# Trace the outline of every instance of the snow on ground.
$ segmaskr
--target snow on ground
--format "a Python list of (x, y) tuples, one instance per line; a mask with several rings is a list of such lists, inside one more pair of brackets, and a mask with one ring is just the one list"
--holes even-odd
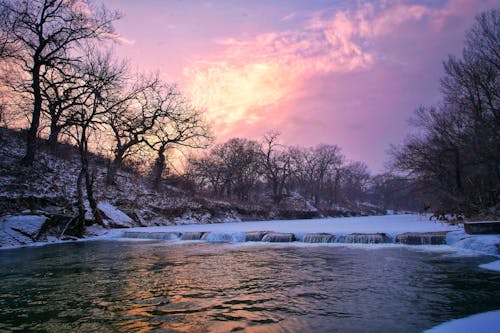
[[(495, 271), (500, 272), (500, 260), (492, 262), (491, 263), (483, 264), (479, 266), (481, 268)], [(499, 326), (499, 331), (500, 329), (500, 324)]]
[(466, 233), (462, 230), (458, 231), (454, 231), (447, 234), (446, 241), (447, 244), (452, 246), (457, 249), (466, 251), (484, 253), (493, 255), (497, 255), (500, 251), (500, 235), (470, 235)]
[[(409, 215), (393, 215), (360, 217), (315, 219), (305, 220), (260, 221), (250, 222), (239, 222), (212, 224), (199, 224), (136, 228), (130, 228), (125, 230), (144, 233), (181, 232), (208, 232), (212, 233), (204, 240), (211, 241), (221, 241), (240, 242), (244, 237), (244, 232), (257, 231), (271, 231), (279, 233), (293, 233), (297, 239), (302, 239), (306, 233), (328, 233), (340, 236), (356, 233), (367, 234), (384, 233), (393, 239), (400, 234), (412, 232), (421, 233), (445, 231), (449, 232), (446, 238), (448, 249), (468, 255), (484, 254), (498, 256), (500, 248), (500, 235), (467, 235), (460, 226), (454, 226), (438, 221), (429, 221), (428, 217), (414, 214)], [(435, 249), (435, 244), (429, 247)], [(117, 235), (116, 231), (112, 234)]]
[(463, 318), (450, 321), (439, 325), (434, 327), (429, 330), (424, 331), (424, 333), (469, 333), (473, 332), (490, 333), (498, 333), (500, 330), (500, 310), (497, 310), (478, 314)]
[(105, 217), (109, 219), (113, 226), (118, 227), (129, 227), (135, 225), (134, 221), (130, 217), (120, 210), (107, 202), (99, 202), (97, 206), (100, 211), (104, 213)]
[(44, 216), (30, 215), (25, 215), (21, 216), (8, 216), (0, 218), (0, 246), (13, 246), (21, 244), (28, 244), (33, 242), (43, 225), (48, 218)]
[[(449, 225), (438, 221), (429, 221), (427, 217), (419, 215), (387, 215), (382, 216), (313, 219), (305, 220), (284, 220), (245, 222), (233, 222), (210, 224), (188, 224), (172, 226), (146, 227), (141, 227), (122, 229), (107, 229), (95, 226), (87, 227), (86, 240), (118, 238), (123, 237), (124, 232), (156, 233), (173, 232), (210, 232), (204, 240), (210, 242), (243, 242), (245, 238), (244, 232), (255, 231), (271, 231), (279, 233), (294, 233), (298, 239), (302, 239), (306, 233), (331, 233), (338, 237), (354, 233), (370, 234), (379, 233), (384, 233), (393, 239), (400, 234), (410, 232), (421, 233), (443, 231), (449, 231), (446, 239), (447, 249), (468, 255), (484, 254), (498, 256), (500, 247), (500, 235), (469, 235), (464, 232), (462, 227)], [(126, 223), (129, 217), (111, 205), (100, 202), (99, 207), (110, 218)], [(9, 242), (0, 248), (30, 245), (27, 238), (25, 242)], [(437, 245), (428, 245), (428, 249), (437, 249)], [(367, 244), (371, 248), (382, 245), (379, 244)], [(121, 221), (122, 214), (127, 218)], [(392, 244), (385, 244), (381, 246), (389, 246)], [(10, 236), (4, 233), (5, 238)], [(422, 249), (426, 246), (418, 246)]]
[(392, 237), (405, 232), (422, 232), (451, 231), (462, 230), (456, 226), (451, 226), (443, 222), (429, 221), (427, 217), (419, 215), (387, 215), (385, 216), (351, 217), (341, 218), (331, 218), (300, 220), (256, 221), (254, 222), (238, 222), (215, 224), (203, 224), (175, 226), (167, 226), (140, 228), (131, 228), (126, 231), (154, 232), (191, 232), (195, 231), (233, 233), (252, 231), (268, 231), (293, 233), (299, 236), (308, 233), (331, 233), (337, 235), (341, 235), (353, 233), (385, 233)]

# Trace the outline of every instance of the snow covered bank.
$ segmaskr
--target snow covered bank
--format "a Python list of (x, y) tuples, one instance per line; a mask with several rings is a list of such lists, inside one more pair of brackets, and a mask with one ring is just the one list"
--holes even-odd
[[(122, 237), (139, 238), (194, 240), (201, 240), (215, 242), (269, 241), (278, 242), (294, 241), (312, 243), (366, 243), (370, 244), (389, 243), (399, 243), (411, 245), (434, 245), (445, 244), (461, 252), (494, 255), (500, 255), (500, 235), (467, 235), (460, 226), (451, 226), (445, 223), (436, 221), (430, 221), (425, 217), (418, 215), (390, 215), (382, 216), (319, 219), (303, 220), (269, 221), (227, 223), (219, 224), (189, 225), (137, 228), (131, 228), (122, 231)], [(265, 237), (266, 234), (277, 234), (288, 235), (284, 237)], [(200, 236), (193, 239), (193, 235)]]
[[(338, 243), (347, 244), (362, 243), (367, 244), (398, 243), (412, 245), (434, 245), (445, 244), (461, 252), (494, 255), (500, 255), (500, 235), (467, 235), (460, 226), (451, 226), (445, 223), (436, 221), (429, 221), (426, 217), (418, 215), (388, 215), (381, 216), (295, 220), (244, 222), (221, 223), (213, 224), (199, 224), (153, 227), (143, 227), (120, 229), (105, 229), (93, 226), (87, 228), (87, 235), (88, 239), (125, 238), (189, 241), (198, 240), (212, 242), (245, 242), (249, 241), (323, 243)], [(113, 219), (115, 224), (128, 222), (121, 219), (123, 213), (110, 205), (105, 207), (109, 220)]]
[(473, 332), (490, 333), (495, 333), (499, 332), (500, 326), (500, 310), (497, 310), (478, 314), (463, 318), (450, 321), (439, 325), (435, 327), (428, 330), (424, 331), (424, 333), (469, 333)]
[(425, 217), (418, 215), (388, 215), (386, 216), (352, 217), (299, 220), (289, 220), (223, 223), (219, 224), (199, 224), (176, 226), (167, 226), (140, 228), (131, 228), (126, 231), (154, 232), (212, 232), (231, 233), (269, 230), (282, 233), (293, 233), (300, 236), (309, 233), (329, 233), (337, 235), (346, 235), (354, 233), (364, 233), (369, 234), (384, 233), (394, 238), (397, 235), (409, 232), (423, 232), (456, 231), (462, 229), (456, 226), (451, 226), (445, 223), (434, 221), (430, 221)]
[(462, 230), (458, 231), (454, 231), (447, 234), (446, 243), (451, 246), (458, 249), (473, 252), (483, 253), (485, 254), (496, 255), (500, 254), (500, 235), (470, 235), (466, 233)]

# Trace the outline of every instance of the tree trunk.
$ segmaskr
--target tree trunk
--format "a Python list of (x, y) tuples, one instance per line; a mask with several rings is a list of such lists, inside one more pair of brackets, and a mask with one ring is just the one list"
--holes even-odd
[(51, 121), (49, 138), (48, 139), (48, 144), (51, 149), (55, 149), (57, 145), (58, 141), (58, 139), (61, 129), (61, 127), (57, 125), (57, 123), (53, 121)]
[(463, 194), (462, 174), (461, 169), (460, 151), (456, 148), (454, 152), (455, 158), (455, 176), (456, 188), (459, 195), (462, 196)]
[(42, 102), (42, 98), (40, 86), (40, 65), (36, 59), (34, 65), (32, 72), (32, 83), (34, 101), (33, 104), (33, 110), (31, 122), (27, 137), (27, 144), (26, 153), (22, 161), (24, 165), (32, 165), (34, 160), (35, 153), (36, 147), (36, 142), (40, 119), (41, 113)]
[[(80, 137), (79, 148), (81, 167), (81, 177), (85, 179), (85, 184), (87, 197), (93, 216), (95, 222), (101, 225), (104, 225), (102, 218), (97, 207), (97, 203), (95, 199), (93, 194), (93, 190), (94, 176), (89, 174), (88, 163), (88, 149), (86, 131), (87, 130), (83, 129)], [(81, 181), (79, 178), (79, 183), (76, 185), (81, 187)]]
[(153, 179), (154, 185), (156, 188), (159, 184), (161, 180), (163, 172), (165, 168), (166, 157), (165, 156), (165, 146), (164, 148), (163, 146), (159, 148), (157, 157), (155, 163), (153, 174)]
[(82, 236), (85, 228), (85, 210), (83, 194), (82, 184), (84, 176), (84, 171), (85, 170), (81, 169), (78, 176), (76, 185), (78, 213), (77, 224), (77, 230), (78, 236)]
[(114, 157), (113, 161), (110, 164), (107, 171), (106, 179), (106, 183), (107, 185), (111, 185), (115, 184), (115, 180), (117, 171), (121, 168), (123, 160), (123, 155), (117, 152)]
[(99, 211), (97, 206), (97, 202), (94, 197), (93, 188), (93, 186), (95, 178), (95, 174), (93, 172), (91, 176), (87, 168), (87, 171), (85, 175), (85, 180), (87, 196), (89, 203), (94, 219), (95, 222), (100, 225), (105, 226), (101, 215)]

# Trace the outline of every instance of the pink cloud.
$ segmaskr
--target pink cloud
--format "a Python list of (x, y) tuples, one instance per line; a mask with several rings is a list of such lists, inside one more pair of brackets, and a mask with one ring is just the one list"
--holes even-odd
[(441, 62), (447, 54), (457, 52), (461, 47), (464, 32), (472, 22), (474, 14), (493, 5), (494, 1), (482, 1), (480, 6), (474, 0), (450, 0), (440, 7), (421, 4), (409, 4), (403, 1), (368, 3), (333, 13), (317, 13), (296, 29), (285, 31), (271, 31), (250, 36), (222, 38), (216, 40), (222, 51), (194, 62), (184, 70), (187, 90), (195, 104), (207, 109), (207, 113), (220, 140), (233, 136), (257, 137), (269, 129), (279, 129), (289, 144), (314, 144), (320, 142), (339, 143), (351, 157), (368, 161), (378, 169), (383, 164), (384, 152), (390, 142), (396, 142), (402, 138), (406, 129), (405, 120), (414, 108), (421, 104), (436, 102), (438, 95), (438, 81), (441, 71)]

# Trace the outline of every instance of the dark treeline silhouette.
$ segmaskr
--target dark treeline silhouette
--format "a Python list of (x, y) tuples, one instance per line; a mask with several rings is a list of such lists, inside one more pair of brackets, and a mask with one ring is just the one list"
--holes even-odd
[(393, 166), (414, 182), (415, 190), (427, 199), (433, 209), (443, 214), (450, 213), (463, 215), (467, 217), (479, 214), (498, 214), (500, 199), (500, 83), (499, 79), (500, 57), (500, 10), (494, 9), (477, 16), (473, 26), (466, 36), (465, 43), (461, 58), (450, 56), (444, 63), (445, 76), (441, 80), (442, 101), (438, 105), (418, 108), (411, 122), (417, 130), (415, 134), (409, 135), (403, 144), (392, 148)]
[(371, 176), (367, 166), (360, 162), (348, 162), (338, 146), (322, 144), (308, 148), (287, 146), (279, 143), (279, 135), (275, 132), (265, 134), (261, 142), (239, 138), (235, 138), (217, 145), (201, 156), (188, 158), (185, 176), (199, 191), (203, 191), (210, 196), (262, 203), (273, 203), (278, 205), (285, 199), (298, 196), (308, 201), (310, 205), (326, 213), (345, 207), (354, 207), (359, 204), (366, 205), (376, 205), (378, 209), (421, 209), (420, 202), (413, 204), (400, 198), (408, 197), (408, 184), (403, 180), (397, 182), (397, 178), (389, 174), (375, 176)]

